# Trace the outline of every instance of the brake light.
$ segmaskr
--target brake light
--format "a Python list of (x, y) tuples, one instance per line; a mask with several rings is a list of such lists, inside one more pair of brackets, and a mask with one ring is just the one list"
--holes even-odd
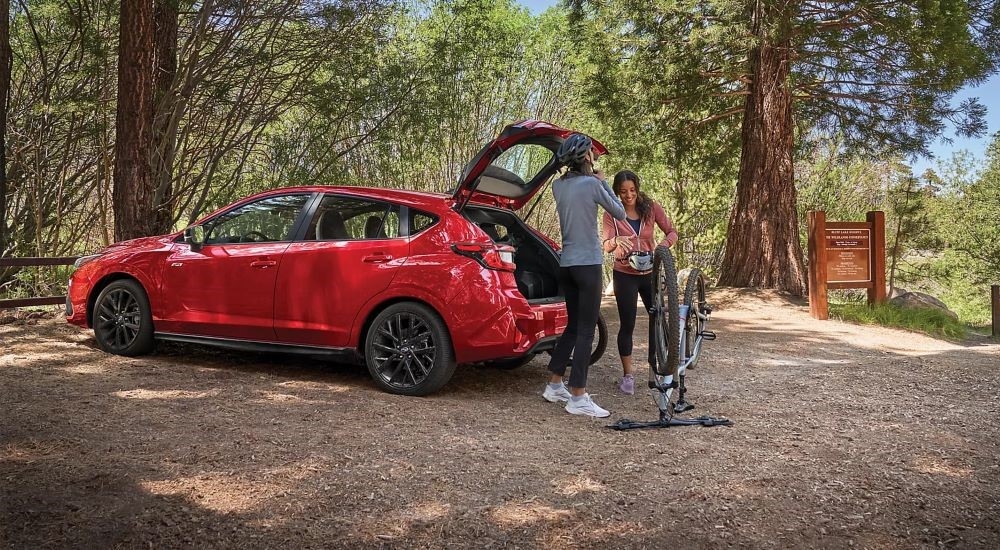
[(458, 254), (474, 259), (484, 267), (488, 269), (511, 272), (515, 272), (515, 265), (513, 261), (514, 248), (510, 246), (504, 245), (499, 246), (493, 243), (487, 244), (466, 242), (468, 243), (455, 243), (451, 245), (453, 251)]

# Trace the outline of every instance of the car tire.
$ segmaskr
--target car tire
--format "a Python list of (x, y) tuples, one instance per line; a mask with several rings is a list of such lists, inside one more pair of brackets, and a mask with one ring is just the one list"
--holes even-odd
[(102, 290), (95, 301), (92, 322), (95, 337), (99, 348), (108, 353), (125, 356), (136, 356), (149, 353), (154, 349), (153, 326), (150, 306), (146, 292), (138, 282), (132, 279), (121, 279), (111, 283)]
[(450, 380), (456, 367), (449, 333), (442, 319), (429, 307), (413, 302), (404, 302), (391, 305), (376, 316), (369, 329), (365, 341), (364, 354), (367, 367), (376, 384), (382, 389), (390, 393), (412, 396), (423, 396), (435, 392)]

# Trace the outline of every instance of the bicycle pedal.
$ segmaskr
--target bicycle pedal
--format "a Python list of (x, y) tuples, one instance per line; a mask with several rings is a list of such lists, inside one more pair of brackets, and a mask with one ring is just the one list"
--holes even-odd
[(716, 335), (713, 331), (705, 330), (704, 329), (701, 333), (701, 337), (705, 340), (707, 341), (716, 340), (717, 336)]

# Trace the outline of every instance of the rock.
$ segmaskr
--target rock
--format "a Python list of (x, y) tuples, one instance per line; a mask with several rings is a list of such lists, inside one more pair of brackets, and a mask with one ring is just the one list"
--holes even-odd
[(936, 298), (927, 294), (918, 292), (906, 292), (888, 301), (904, 309), (938, 309), (953, 319), (958, 320), (958, 316), (953, 312), (942, 302)]

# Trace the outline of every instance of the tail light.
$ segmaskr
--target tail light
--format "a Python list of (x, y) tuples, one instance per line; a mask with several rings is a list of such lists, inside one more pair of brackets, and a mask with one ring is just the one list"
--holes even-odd
[(455, 243), (451, 245), (452, 250), (458, 254), (474, 259), (484, 267), (488, 269), (511, 272), (515, 272), (515, 265), (513, 259), (514, 248), (506, 245), (497, 245), (494, 243), (477, 243), (467, 242), (465, 243)]

